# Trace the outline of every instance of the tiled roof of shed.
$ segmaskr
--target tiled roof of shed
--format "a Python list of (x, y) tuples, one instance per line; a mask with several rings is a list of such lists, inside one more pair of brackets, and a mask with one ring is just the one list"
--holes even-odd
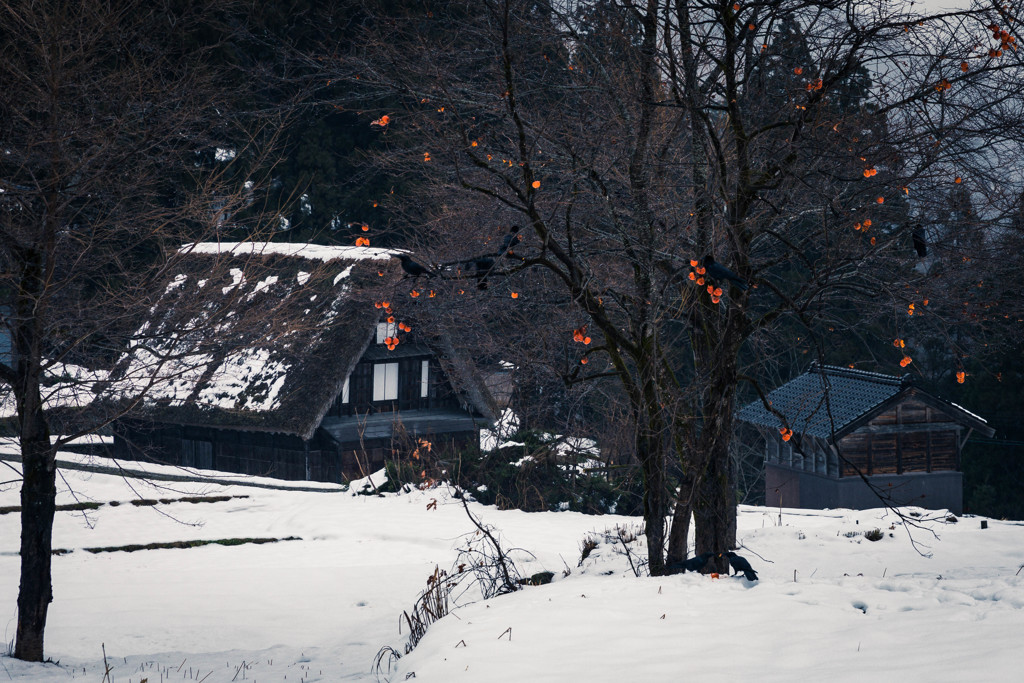
[[(773, 408), (786, 417), (789, 427), (797, 432), (817, 437), (828, 438), (893, 397), (910, 384), (908, 379), (876, 373), (832, 366), (818, 366), (814, 364), (809, 371), (774, 390), (767, 397)], [(783, 424), (779, 417), (767, 410), (759, 400), (742, 408), (737, 415), (741, 421), (770, 428), (781, 428)]]

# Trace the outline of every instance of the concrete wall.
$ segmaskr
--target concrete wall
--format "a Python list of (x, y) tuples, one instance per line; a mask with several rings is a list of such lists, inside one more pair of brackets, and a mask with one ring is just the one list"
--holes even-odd
[[(813, 473), (792, 470), (766, 462), (766, 505), (773, 507), (791, 507), (813, 509), (836, 508), (863, 509), (881, 507), (883, 503), (872, 489), (859, 478), (851, 477), (836, 479)], [(927, 473), (908, 473), (900, 475), (876, 475), (867, 478), (877, 488), (891, 505), (910, 505), (931, 509), (947, 509), (956, 514), (961, 514), (963, 505), (962, 488), (962, 473), (950, 471)]]

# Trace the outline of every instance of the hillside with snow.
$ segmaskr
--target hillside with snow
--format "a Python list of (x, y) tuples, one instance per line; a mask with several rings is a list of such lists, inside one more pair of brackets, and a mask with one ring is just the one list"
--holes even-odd
[[(1024, 662), (1019, 646), (1024, 630), (1024, 538), (1023, 523), (905, 510), (918, 525), (912, 529), (891, 511), (813, 511), (740, 507), (739, 538), (761, 580), (688, 574), (661, 578), (635, 577), (629, 562), (644, 554), (640, 540), (622, 543), (639, 530), (640, 520), (627, 517), (505, 511), (472, 503), (469, 511), (497, 530), (522, 576), (550, 570), (555, 581), (485, 601), (456, 590), (453, 613), (432, 625), (416, 649), (396, 661), (383, 660), (380, 679), (449, 682), (705, 680), (716, 681), (985, 681), (1014, 679)], [(68, 551), (54, 557), (54, 595), (45, 647), (54, 664), (38, 665), (0, 657), (0, 681), (102, 681), (109, 666), (112, 681), (372, 681), (375, 656), (385, 645), (404, 653), (407, 631), (399, 616), (410, 609), (436, 566), (453, 570), (459, 550), (476, 532), (461, 503), (445, 489), (362, 497), (326, 485), (317, 490), (283, 490), (235, 484), (143, 480), (62, 468), (58, 503), (85, 509), (58, 511), (53, 546)], [(0, 489), (0, 600), (4, 643), (14, 639), (19, 559), (18, 483)], [(581, 547), (587, 538), (598, 544), (581, 563)], [(882, 530), (878, 542), (866, 541), (863, 531)], [(130, 544), (165, 546), (127, 552)]]

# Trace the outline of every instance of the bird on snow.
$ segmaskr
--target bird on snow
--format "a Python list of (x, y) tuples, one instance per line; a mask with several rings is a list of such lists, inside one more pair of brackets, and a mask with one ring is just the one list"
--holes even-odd
[(918, 257), (922, 258), (926, 257), (928, 252), (927, 248), (927, 244), (923, 227), (918, 223), (914, 228), (912, 234), (912, 241), (914, 249), (917, 253)]
[(706, 276), (719, 282), (726, 280), (732, 281), (734, 285), (741, 290), (748, 290), (748, 284), (733, 271), (717, 262), (712, 255), (708, 254), (703, 258), (703, 266), (706, 270)]
[(409, 275), (416, 277), (433, 274), (430, 270), (421, 264), (415, 261), (409, 256), (406, 254), (399, 254), (398, 257), (400, 259), (402, 269)]
[(748, 560), (743, 557), (736, 554), (735, 552), (730, 551), (723, 554), (728, 558), (730, 565), (736, 574), (742, 572), (747, 580), (752, 581), (758, 581), (757, 573), (754, 571)]
[(666, 565), (666, 574), (670, 574), (685, 573), (686, 571), (697, 572), (701, 571), (713, 555), (711, 552), (706, 552), (685, 560), (671, 563)]

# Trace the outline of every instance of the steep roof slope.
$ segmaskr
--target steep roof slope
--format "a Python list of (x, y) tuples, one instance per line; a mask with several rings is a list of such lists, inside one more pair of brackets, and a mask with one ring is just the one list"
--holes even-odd
[[(799, 433), (822, 438), (842, 437), (894, 403), (911, 394), (945, 412), (961, 423), (986, 432), (992, 432), (984, 420), (956, 405), (933, 396), (912, 385), (909, 376), (900, 377), (833, 366), (813, 364), (807, 372), (784, 384), (767, 395), (771, 408), (786, 418), (789, 427)], [(770, 428), (782, 428), (783, 422), (779, 416), (768, 410), (760, 400), (739, 409), (737, 416), (741, 421)]]
[(219, 425), (310, 437), (370, 341), (381, 312), (374, 304), (375, 297), (401, 279), (402, 273), (393, 252), (382, 249), (270, 243), (200, 243), (183, 247), (179, 265), (168, 275), (148, 317), (137, 330), (131, 350), (115, 365), (109, 390), (123, 399), (141, 401), (139, 416), (158, 417), (159, 421), (183, 424)]

